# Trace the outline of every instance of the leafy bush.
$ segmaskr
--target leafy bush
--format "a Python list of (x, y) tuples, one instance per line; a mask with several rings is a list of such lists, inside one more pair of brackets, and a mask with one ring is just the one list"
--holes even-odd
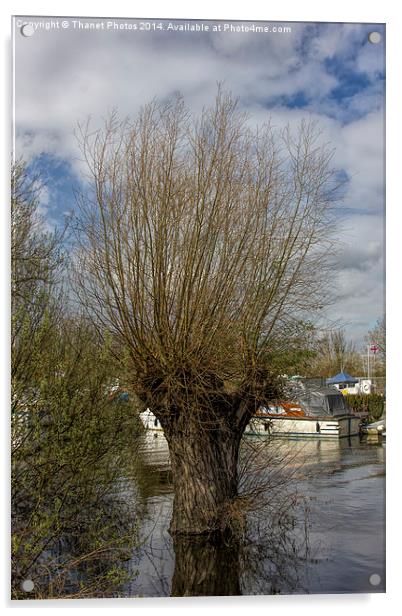
[(385, 403), (385, 399), (383, 395), (376, 393), (370, 394), (363, 394), (349, 395), (345, 396), (348, 404), (354, 411), (361, 412), (367, 412), (368, 416), (367, 418), (369, 422), (379, 420), (384, 413)]
[[(12, 597), (16, 599), (103, 596), (116, 594), (129, 573), (124, 564), (138, 544), (138, 505), (129, 485), (122, 487), (126, 459), (135, 456), (135, 437), (141, 429), (131, 404), (109, 399), (108, 391), (115, 373), (107, 342), (102, 342), (85, 318), (68, 310), (68, 297), (61, 291), (65, 262), (61, 234), (45, 232), (38, 211), (38, 184), (22, 163), (16, 163), (12, 176), (12, 220), (11, 429)], [(29, 594), (22, 589), (23, 580), (33, 580), (34, 588)]]

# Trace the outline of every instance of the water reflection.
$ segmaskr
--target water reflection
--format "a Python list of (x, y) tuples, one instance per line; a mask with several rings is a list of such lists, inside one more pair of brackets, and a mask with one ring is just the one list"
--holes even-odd
[(240, 541), (233, 538), (227, 540), (199, 537), (192, 538), (176, 536), (173, 540), (173, 544), (175, 556), (175, 565), (172, 583), (171, 596), (227, 596), (240, 595)]
[[(144, 473), (152, 479), (147, 488), (148, 515), (142, 526), (143, 545), (140, 556), (134, 559), (130, 565), (140, 573), (126, 588), (127, 596), (209, 595), (338, 592), (382, 592), (385, 587), (384, 500), (384, 442), (373, 446), (354, 438), (337, 441), (268, 440), (264, 437), (248, 436), (242, 447), (240, 466), (243, 495), (260, 487), (259, 497), (247, 513), (247, 523), (241, 542), (219, 544), (202, 539), (193, 540), (173, 539), (168, 532), (172, 503), (172, 491), (167, 443), (161, 433), (156, 438), (149, 432), (143, 439)], [(369, 578), (374, 572), (381, 576), (381, 583), (375, 587), (370, 586)]]

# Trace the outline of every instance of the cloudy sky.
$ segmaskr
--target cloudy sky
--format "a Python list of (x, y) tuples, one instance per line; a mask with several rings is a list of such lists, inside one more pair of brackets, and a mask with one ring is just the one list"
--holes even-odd
[[(138, 20), (115, 20), (118, 27), (108, 25), (109, 19), (101, 19), (97, 30), (84, 26), (97, 20), (76, 19), (69, 18), (63, 28), (61, 18), (54, 18), (51, 30), (50, 19), (25, 17), (15, 21), (15, 152), (44, 174), (46, 181), (41, 206), (49, 225), (59, 224), (65, 214), (74, 208), (74, 188), (79, 188), (84, 172), (73, 131), (79, 121), (85, 121), (90, 114), (95, 124), (114, 107), (123, 115), (134, 115), (141, 104), (155, 97), (165, 98), (177, 91), (182, 92), (189, 107), (196, 111), (213, 100), (217, 82), (223, 81), (257, 124), (270, 119), (274, 125), (296, 124), (306, 116), (318, 119), (326, 139), (336, 148), (335, 164), (343, 170), (348, 181), (338, 233), (343, 243), (333, 281), (339, 298), (327, 313), (329, 319), (337, 320), (359, 346), (384, 310), (384, 190), (385, 31), (383, 25), (285, 23), (255, 22), (257, 26), (266, 25), (269, 32), (230, 32), (230, 27), (223, 31), (224, 22), (192, 21), (209, 27), (209, 31), (176, 30), (167, 26), (187, 25), (191, 22), (154, 20), (155, 29), (142, 29)], [(35, 31), (32, 36), (22, 36), (19, 26), (25, 22), (33, 22)], [(381, 43), (371, 44), (367, 36), (373, 31), (381, 33)], [(281, 26), (292, 30), (287, 32), (274, 32)], [(226, 21), (228, 26), (243, 23)]]

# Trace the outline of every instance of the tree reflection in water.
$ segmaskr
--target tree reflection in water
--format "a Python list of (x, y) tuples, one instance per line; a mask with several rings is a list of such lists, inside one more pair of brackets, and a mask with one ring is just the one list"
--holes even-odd
[(201, 536), (195, 537), (176, 536), (173, 540), (175, 556), (175, 567), (172, 582), (171, 596), (223, 596), (240, 595), (240, 541), (233, 537), (226, 540), (222, 538), (218, 539)]

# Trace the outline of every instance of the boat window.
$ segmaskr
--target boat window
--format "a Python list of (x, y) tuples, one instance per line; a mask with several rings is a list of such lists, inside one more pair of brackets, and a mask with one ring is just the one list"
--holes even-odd
[(341, 411), (345, 410), (345, 401), (342, 395), (330, 395), (332, 396), (328, 396), (328, 405), (331, 412), (337, 411)]
[(158, 419), (155, 419), (154, 422), (154, 423), (155, 428), (158, 424)]

